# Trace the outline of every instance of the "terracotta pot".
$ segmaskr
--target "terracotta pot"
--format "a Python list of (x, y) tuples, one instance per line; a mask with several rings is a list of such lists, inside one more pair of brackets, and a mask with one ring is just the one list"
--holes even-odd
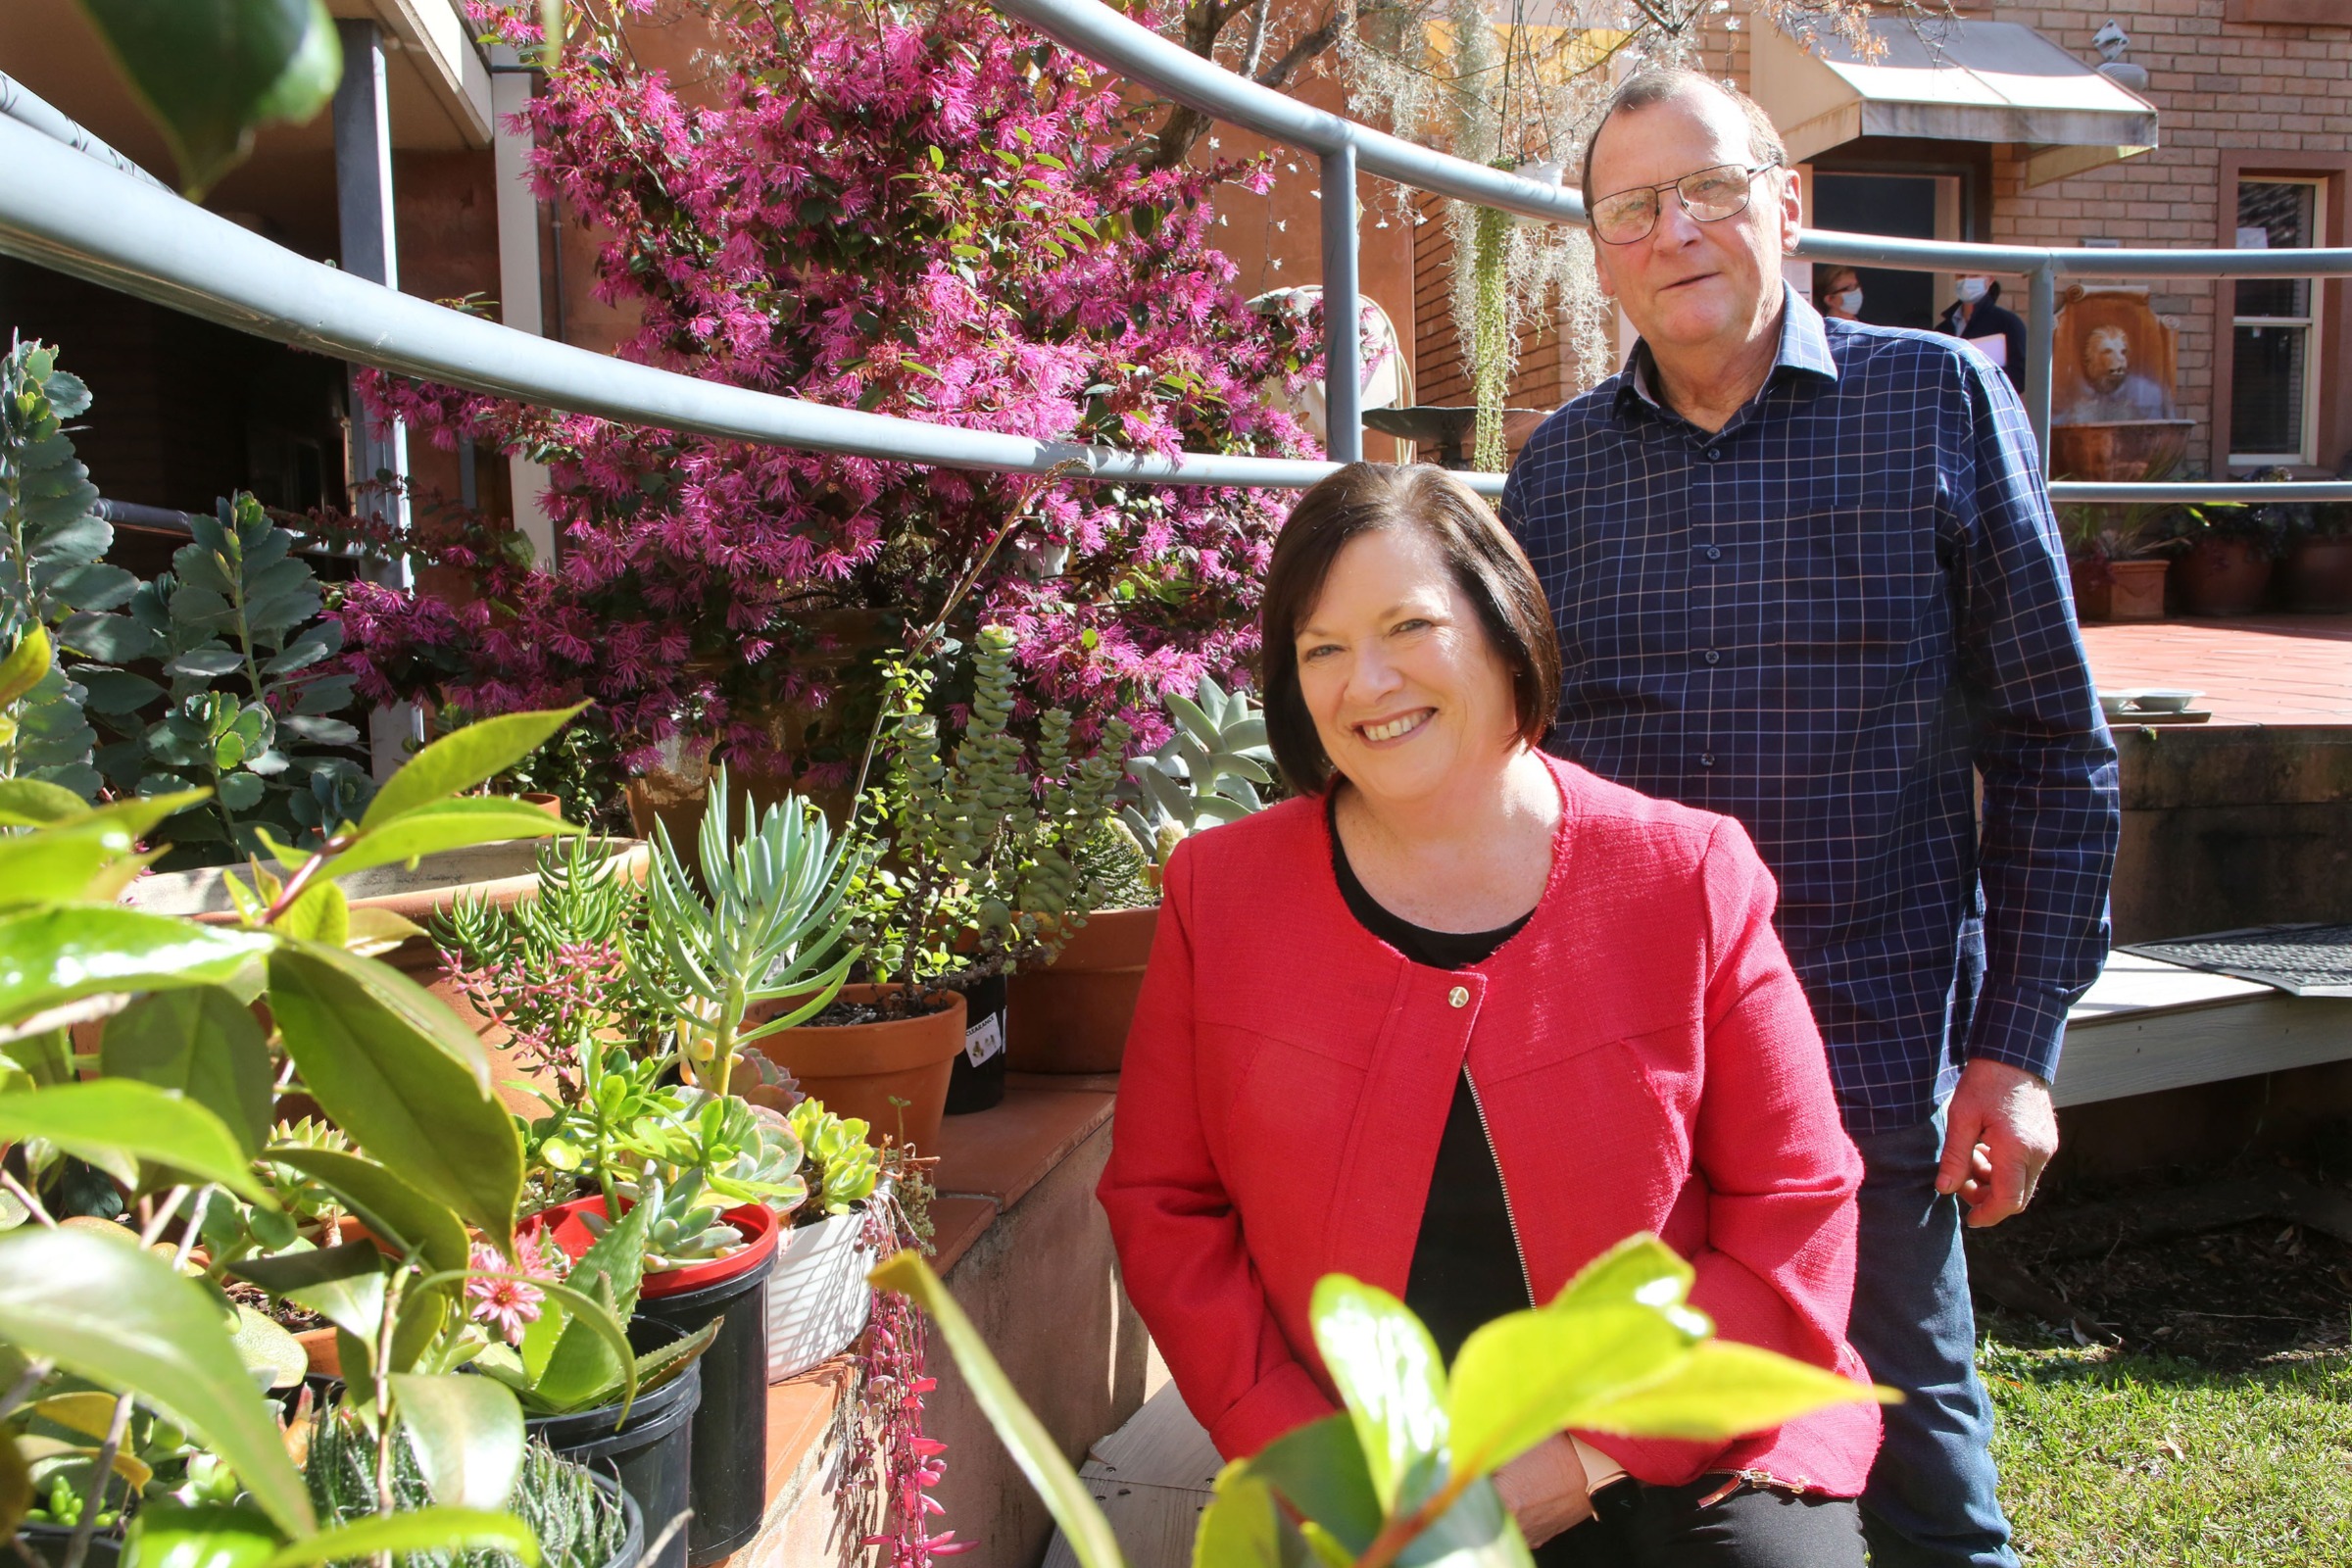
[(2296, 539), (2285, 564), (2290, 608), (2298, 611), (2326, 612), (2352, 611), (2352, 537), (2311, 537)]
[(1011, 1071), (1050, 1073), (1118, 1072), (1156, 928), (1158, 906), (1154, 906), (1098, 911), (1077, 931), (1052, 966), (1016, 972), (1009, 981), (1008, 1066)]
[(2107, 568), (2111, 576), (2109, 606), (2110, 618), (2118, 621), (2158, 619), (2164, 616), (2166, 580), (2171, 562), (2159, 559), (2109, 562)]
[(553, 793), (532, 792), (521, 795), (517, 799), (544, 811), (560, 820), (563, 816), (563, 808), (561, 798)]
[[(946, 1004), (928, 1015), (864, 1024), (794, 1027), (749, 1046), (793, 1073), (805, 1092), (838, 1115), (866, 1119), (876, 1135), (895, 1134), (905, 1144), (925, 1152), (936, 1151), (951, 1070), (965, 1045), (965, 1004), (961, 994), (946, 993)], [(841, 1001), (871, 1004), (895, 988), (855, 984), (842, 989)], [(766, 1004), (746, 1015), (751, 1025), (783, 1009), (780, 1004)]]
[(2070, 559), (2069, 566), (2071, 590), (2078, 622), (2105, 621), (2113, 617), (2114, 576), (2109, 563), (2095, 559)]
[(328, 1326), (297, 1332), (294, 1337), (304, 1349), (308, 1360), (310, 1376), (340, 1378), (341, 1372), (335, 1327)]
[(2195, 421), (2183, 418), (2057, 424), (2051, 430), (2054, 475), (2065, 478), (2132, 482), (2170, 472), (2183, 458)]
[(2274, 562), (2256, 541), (2240, 538), (2211, 537), (2199, 539), (2180, 560), (2171, 579), (2184, 613), (2194, 616), (2232, 616), (2250, 613), (2259, 609), (2274, 569)]

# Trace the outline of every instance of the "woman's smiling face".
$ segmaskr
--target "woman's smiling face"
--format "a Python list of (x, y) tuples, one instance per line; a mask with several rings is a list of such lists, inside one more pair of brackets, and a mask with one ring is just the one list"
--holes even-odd
[(1365, 534), (1349, 542), (1335, 559), (1317, 600), (1295, 636), (1300, 693), (1332, 766), (1371, 798), (1401, 803), (1422, 800), (1504, 767), (1520, 743), (1512, 674), (1437, 545), (1416, 528), (1401, 527)]

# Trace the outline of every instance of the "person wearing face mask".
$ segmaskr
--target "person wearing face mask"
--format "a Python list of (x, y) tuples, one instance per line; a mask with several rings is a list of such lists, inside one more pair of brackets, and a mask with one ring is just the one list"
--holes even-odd
[[(1936, 323), (1937, 332), (1973, 342), (2000, 364), (2013, 387), (2022, 391), (2022, 372), (2027, 347), (2027, 327), (2021, 317), (1999, 305), (2001, 285), (1983, 273), (1959, 273), (1956, 279), (1956, 300)], [(1986, 340), (1998, 337), (2001, 341), (1997, 353)]]
[(1823, 266), (1815, 268), (1815, 297), (1826, 319), (1857, 321), (1864, 298), (1856, 270), (1843, 266)]

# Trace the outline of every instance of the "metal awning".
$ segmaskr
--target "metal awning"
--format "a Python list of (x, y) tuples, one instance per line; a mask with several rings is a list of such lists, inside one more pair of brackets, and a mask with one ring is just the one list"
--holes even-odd
[(1848, 44), (1824, 33), (1812, 51), (1768, 24), (1754, 29), (1753, 94), (1781, 130), (1793, 161), (1802, 161), (1861, 135), (1891, 136), (2015, 144), (2024, 155), (2029, 186), (2150, 151), (2157, 145), (2157, 111), (2150, 103), (2022, 24), (1970, 21), (1914, 24), (1898, 18), (1875, 18), (1868, 25), (1885, 50), (1879, 59), (1866, 61)]

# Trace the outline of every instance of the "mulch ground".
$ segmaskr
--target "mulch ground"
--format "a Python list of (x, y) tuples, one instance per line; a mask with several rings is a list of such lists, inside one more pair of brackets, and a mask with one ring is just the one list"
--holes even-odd
[(2352, 1186), (2340, 1162), (2269, 1157), (2202, 1171), (2182, 1171), (2067, 1191), (1991, 1232), (1970, 1234), (1981, 1313), (2050, 1326), (2082, 1341), (2179, 1356), (2225, 1372), (2345, 1350), (2352, 1337)]

